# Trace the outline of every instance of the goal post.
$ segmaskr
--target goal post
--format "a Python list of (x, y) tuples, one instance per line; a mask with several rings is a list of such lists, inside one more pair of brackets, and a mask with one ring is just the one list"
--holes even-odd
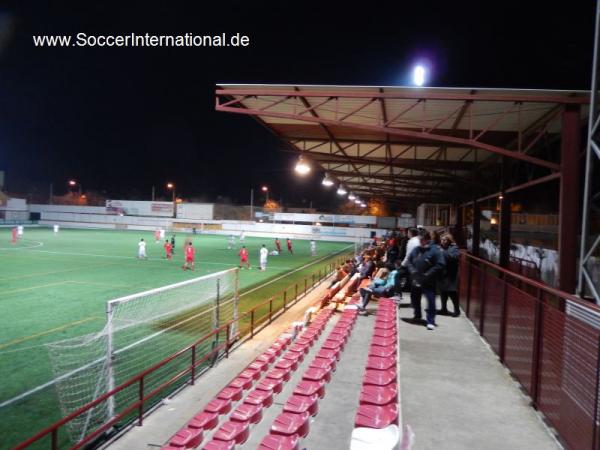
[[(239, 269), (235, 268), (107, 301), (105, 327), (99, 332), (84, 336), (48, 344), (57, 390), (62, 412), (67, 415), (138, 374), (198, 340), (223, 324), (238, 317), (239, 281)], [(128, 387), (80, 418), (71, 422), (68, 427), (72, 441), (79, 441), (92, 430), (114, 417), (125, 407), (137, 399), (137, 389)], [(184, 370), (190, 360), (178, 358), (154, 372), (143, 381), (148, 392), (167, 381), (173, 373)], [(212, 342), (198, 345), (197, 354), (201, 357), (211, 352)]]

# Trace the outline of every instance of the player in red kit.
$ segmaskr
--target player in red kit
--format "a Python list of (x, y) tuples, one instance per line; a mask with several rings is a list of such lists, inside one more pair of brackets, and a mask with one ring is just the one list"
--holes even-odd
[(168, 240), (165, 240), (164, 248), (166, 257), (166, 259), (171, 260), (172, 260), (172, 246)]
[(278, 253), (281, 254), (281, 244), (279, 239), (277, 237), (275, 240), (275, 243), (277, 250)]
[(155, 238), (155, 242), (158, 243), (160, 242), (160, 231), (158, 230), (157, 229), (154, 233)]
[(11, 232), (12, 242), (12, 244), (16, 244), (18, 235), (17, 227), (14, 227)]
[(189, 270), (191, 265), (191, 270), (194, 270), (195, 264), (195, 250), (191, 242), (189, 242), (187, 247), (185, 249), (185, 262), (183, 267), (181, 268), (184, 270), (188, 269)]
[(242, 247), (239, 252), (240, 262), (240, 266), (238, 267), (243, 268), (244, 264), (248, 270), (249, 268), (250, 270), (250, 264), (248, 260), (248, 251), (245, 246), (242, 246)]
[(287, 248), (290, 253), (293, 254), (292, 246), (292, 242), (290, 238), (287, 238)]

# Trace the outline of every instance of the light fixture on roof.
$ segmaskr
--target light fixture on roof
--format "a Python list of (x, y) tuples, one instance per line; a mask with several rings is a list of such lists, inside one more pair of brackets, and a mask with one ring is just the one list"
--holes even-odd
[(333, 185), (334, 183), (334, 181), (329, 177), (327, 173), (325, 173), (325, 176), (322, 181), (322, 185), (329, 187)]
[(362, 208), (365, 208), (367, 206), (366, 203), (365, 204), (364, 202), (360, 204), (361, 209)]
[(311, 167), (310, 166), (304, 159), (302, 155), (300, 155), (298, 160), (295, 166), (295, 171), (299, 174), (303, 176), (307, 174), (311, 171)]
[(348, 197), (349, 200), (355, 200), (356, 198), (356, 197), (351, 191)]
[(357, 197), (355, 200), (355, 204), (359, 205), (363, 203), (362, 200), (361, 200)]
[(344, 188), (343, 184), (340, 184), (337, 190), (337, 194), (341, 196), (343, 196), (347, 194), (347, 190)]
[(422, 65), (416, 65), (413, 70), (413, 83), (417, 86), (422, 86), (425, 84), (425, 80), (426, 72), (425, 67)]

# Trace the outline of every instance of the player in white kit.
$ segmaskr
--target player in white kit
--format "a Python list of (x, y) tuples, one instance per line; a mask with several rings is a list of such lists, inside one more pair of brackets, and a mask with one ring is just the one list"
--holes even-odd
[(263, 244), (260, 250), (260, 263), (261, 271), (265, 271), (266, 269), (268, 254), (268, 250), (264, 244)]
[(17, 234), (19, 239), (21, 239), (23, 237), (24, 231), (24, 227), (21, 225), (20, 224), (17, 228)]
[(311, 256), (317, 256), (317, 253), (316, 242), (313, 240), (310, 241), (310, 246)]
[(146, 253), (146, 243), (143, 238), (142, 238), (138, 244), (138, 258), (141, 259), (145, 259), (147, 258)]
[(59, 230), (59, 225), (54, 224), (56, 225), (53, 226), (53, 230), (55, 234), (58, 234)]

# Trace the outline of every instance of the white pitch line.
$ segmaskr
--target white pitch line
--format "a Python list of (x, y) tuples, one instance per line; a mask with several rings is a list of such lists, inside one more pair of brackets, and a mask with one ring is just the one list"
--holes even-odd
[(0, 248), (0, 251), (15, 250), (26, 250), (41, 247), (45, 244), (44, 243), (40, 241), (28, 240), (23, 239), (23, 241), (31, 242), (37, 244), (26, 247), (12, 247)]

